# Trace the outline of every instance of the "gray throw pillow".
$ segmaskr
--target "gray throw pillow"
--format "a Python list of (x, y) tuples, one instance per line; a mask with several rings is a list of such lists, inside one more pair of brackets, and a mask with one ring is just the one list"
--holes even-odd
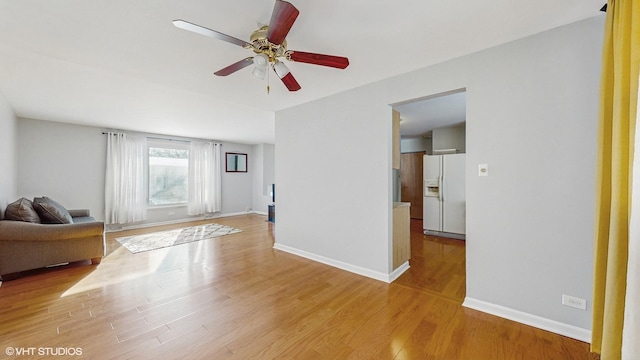
[(33, 202), (33, 206), (36, 211), (40, 217), (42, 223), (51, 224), (66, 224), (73, 223), (72, 217), (66, 209), (61, 205), (55, 201), (47, 197), (36, 197)]
[(10, 220), (27, 222), (36, 223), (40, 223), (41, 220), (38, 214), (35, 210), (31, 201), (25, 198), (22, 198), (8, 205), (5, 211), (5, 219)]

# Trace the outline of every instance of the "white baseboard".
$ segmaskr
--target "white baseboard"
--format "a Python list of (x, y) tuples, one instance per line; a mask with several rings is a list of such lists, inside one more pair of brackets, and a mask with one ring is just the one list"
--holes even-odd
[(276, 242), (273, 247), (274, 249), (279, 250), (298, 256), (302, 257), (337, 268), (380, 281), (388, 283), (392, 282), (394, 280), (409, 268), (408, 262), (399, 267), (397, 270), (389, 274), (382, 273), (350, 264), (325, 257), (280, 244)]
[(147, 223), (127, 225), (121, 227), (116, 229), (106, 229), (105, 232), (109, 233), (113, 232), (117, 232), (127, 230), (139, 229), (152, 227), (157, 226), (166, 225), (170, 225), (194, 221), (205, 220), (243, 215), (255, 213), (261, 215), (267, 215), (266, 213), (264, 214), (254, 211), (244, 211), (242, 212), (215, 214), (213, 215), (209, 214), (187, 218), (178, 219), (166, 221)]
[(462, 306), (469, 308), (507, 319), (548, 331), (588, 343), (591, 343), (591, 330), (581, 328), (545, 318), (520, 311), (494, 304), (472, 298), (466, 297)]
[(231, 213), (216, 214), (216, 215), (210, 217), (206, 217), (206, 219), (211, 219), (229, 217), (243, 215), (245, 215), (254, 213), (256, 212), (249, 210), (251, 211), (246, 211)]
[(401, 265), (389, 275), (389, 283), (394, 281), (398, 278), (406, 271), (410, 268), (409, 261), (407, 261)]
[(204, 220), (205, 218), (202, 216), (197, 217), (186, 219), (179, 219), (167, 221), (147, 223), (127, 225), (123, 225), (118, 228), (109, 228), (109, 226), (117, 226), (117, 224), (107, 224), (105, 231), (106, 233), (117, 232), (128, 230), (147, 228), (156, 226), (177, 224), (192, 221)]

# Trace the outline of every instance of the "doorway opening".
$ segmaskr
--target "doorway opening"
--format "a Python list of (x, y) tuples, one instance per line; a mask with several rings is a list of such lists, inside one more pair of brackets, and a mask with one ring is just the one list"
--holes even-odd
[[(400, 113), (401, 159), (394, 190), (398, 201), (411, 203), (411, 254), (409, 270), (397, 279), (397, 283), (417, 288), (461, 303), (464, 299), (466, 288), (466, 248), (464, 239), (466, 231), (465, 161), (466, 147), (466, 89), (458, 89), (447, 92), (395, 104), (391, 107)], [(457, 185), (451, 182), (452, 177), (457, 177)], [(452, 173), (444, 172), (453, 168), (457, 169)], [(444, 204), (443, 200), (455, 200)]]

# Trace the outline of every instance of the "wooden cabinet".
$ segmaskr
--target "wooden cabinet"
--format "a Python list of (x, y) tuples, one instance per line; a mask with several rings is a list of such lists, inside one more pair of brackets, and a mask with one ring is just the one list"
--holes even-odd
[(415, 152), (411, 153), (401, 153), (401, 162), (402, 164), (400, 172), (401, 190), (400, 202), (407, 202), (411, 204), (410, 211), (410, 218), (423, 220), (423, 202), (424, 198), (423, 187), (423, 161), (425, 152)]
[(393, 269), (396, 269), (410, 259), (410, 203), (396, 202), (393, 206)]

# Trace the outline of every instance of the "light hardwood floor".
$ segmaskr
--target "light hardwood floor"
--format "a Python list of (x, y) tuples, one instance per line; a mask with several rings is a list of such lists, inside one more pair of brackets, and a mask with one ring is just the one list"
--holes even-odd
[(464, 299), (466, 291), (466, 255), (465, 242), (460, 240), (423, 235), (422, 220), (411, 219), (411, 250), (410, 269), (394, 282), (397, 284), (419, 289), (432, 295), (442, 297), (461, 304)]
[[(115, 237), (172, 228), (164, 227), (107, 234), (108, 254), (97, 267), (84, 263), (31, 272), (0, 287), (0, 359), (8, 348), (47, 348), (80, 348), (83, 355), (68, 358), (107, 359), (530, 359), (595, 359), (584, 343), (462, 307), (461, 300), (464, 296), (464, 244), (412, 233), (412, 268), (393, 284), (386, 284), (272, 249), (276, 227), (257, 214), (211, 220), (239, 228), (244, 232), (212, 239), (133, 255), (116, 243)], [(19, 356), (10, 358), (28, 359), (45, 357)]]

